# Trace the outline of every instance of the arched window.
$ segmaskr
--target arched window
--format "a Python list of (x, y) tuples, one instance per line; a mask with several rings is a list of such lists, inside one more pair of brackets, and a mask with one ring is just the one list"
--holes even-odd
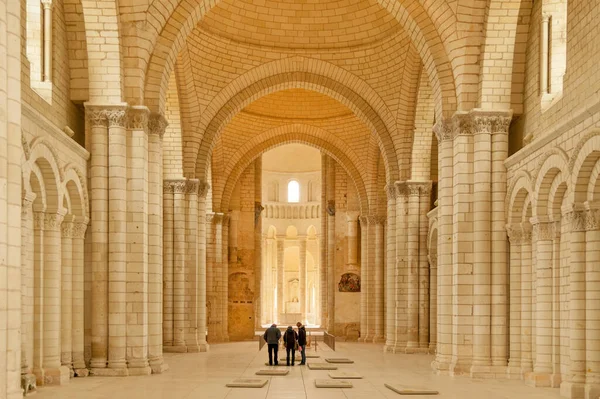
[(291, 203), (296, 203), (300, 202), (300, 188), (299, 183), (295, 180), (291, 180), (288, 184), (288, 202)]
[(542, 11), (540, 35), (540, 90), (542, 95), (547, 100), (552, 100), (553, 96), (562, 93), (563, 89), (563, 79), (566, 71), (567, 57), (566, 51), (567, 37), (567, 0), (558, 0), (556, 1), (544, 0), (542, 4)]
[(51, 103), (52, 91), (52, 36), (53, 32), (52, 23), (52, 0), (26, 0), (26, 52), (30, 65), (30, 76), (31, 86), (42, 98)]

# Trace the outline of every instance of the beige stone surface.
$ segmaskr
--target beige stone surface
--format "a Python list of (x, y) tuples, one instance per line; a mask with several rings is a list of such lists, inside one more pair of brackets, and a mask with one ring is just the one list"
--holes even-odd
[(357, 372), (347, 371), (332, 371), (328, 373), (329, 377), (335, 379), (361, 379), (363, 378), (361, 374)]
[(352, 388), (353, 386), (351, 382), (342, 380), (328, 379), (316, 379), (315, 382), (315, 386), (318, 388)]

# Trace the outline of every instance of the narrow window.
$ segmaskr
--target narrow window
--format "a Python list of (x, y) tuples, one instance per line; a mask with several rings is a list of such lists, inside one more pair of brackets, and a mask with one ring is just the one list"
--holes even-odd
[(298, 203), (300, 200), (300, 188), (299, 183), (295, 180), (293, 180), (288, 183), (288, 202), (291, 203)]

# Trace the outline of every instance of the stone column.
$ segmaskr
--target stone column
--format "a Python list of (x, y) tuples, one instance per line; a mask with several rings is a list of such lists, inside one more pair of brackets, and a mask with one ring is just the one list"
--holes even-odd
[(586, 287), (585, 300), (586, 304), (585, 321), (585, 362), (586, 366), (585, 383), (585, 399), (592, 399), (600, 397), (600, 286), (600, 208), (598, 204), (586, 203), (586, 268), (585, 275)]
[(163, 115), (153, 113), (148, 116), (148, 169), (147, 173), (148, 183), (148, 307), (148, 360), (152, 373), (161, 373), (168, 368), (163, 359), (163, 172), (162, 142), (167, 123)]
[[(427, 243), (429, 227), (429, 223), (427, 214), (430, 210), (432, 182), (425, 182), (420, 184), (419, 211), (419, 306), (419, 352), (425, 353), (429, 353), (430, 347), (430, 330), (432, 326), (430, 323), (430, 263), (429, 265)], [(431, 285), (432, 288), (436, 285)]]
[[(321, 160), (321, 180), (322, 184), (321, 191), (321, 235), (319, 265), (319, 320), (321, 328), (326, 328), (328, 315), (327, 296), (327, 248), (328, 250), (327, 241), (327, 222), (329, 207), (327, 199), (328, 188), (328, 169), (329, 165), (328, 160), (329, 158), (326, 154), (322, 153)], [(335, 205), (331, 203), (332, 207), (331, 210), (335, 211)]]
[(520, 224), (508, 224), (506, 228), (510, 243), (510, 317), (509, 321), (510, 329), (510, 348), (509, 361), (507, 371), (507, 377), (510, 379), (521, 379), (521, 255), (522, 232)]
[(253, 301), (254, 309), (254, 323), (256, 330), (261, 328), (260, 318), (261, 312), (261, 303), (262, 281), (258, 278), (261, 274), (262, 264), (262, 218), (261, 214), (263, 210), (262, 201), (262, 156), (259, 156), (254, 162), (254, 192), (255, 210), (254, 243), (254, 270), (255, 280)]
[(209, 188), (209, 184), (205, 182), (200, 182), (198, 194), (198, 347), (201, 352), (205, 352), (209, 350), (209, 346), (206, 339), (207, 323), (207, 232), (208, 224), (206, 212), (206, 197)]
[(538, 217), (531, 220), (533, 227), (533, 235), (534, 239), (537, 243), (536, 248), (536, 261), (533, 273), (536, 273), (536, 288), (534, 294), (536, 298), (536, 311), (534, 316), (536, 329), (536, 353), (534, 365), (534, 372), (527, 375), (527, 381), (529, 385), (540, 387), (550, 387), (550, 376), (552, 372), (552, 256), (553, 224), (542, 217)]
[(408, 339), (407, 330), (408, 323), (407, 300), (407, 288), (408, 266), (407, 260), (408, 200), (408, 191), (406, 182), (395, 182), (396, 198), (396, 224), (396, 239), (395, 243), (396, 251), (396, 256), (394, 268), (394, 285), (395, 317), (396, 323), (395, 336), (394, 353), (405, 353)]
[(53, 4), (52, 0), (41, 0), (43, 11), (43, 61), (43, 82), (52, 82), (52, 61), (54, 52), (53, 51), (52, 41), (53, 35), (53, 16), (52, 14)]
[(437, 253), (433, 253), (428, 256), (430, 272), (430, 288), (429, 293), (430, 297), (429, 301), (430, 307), (429, 317), (430, 317), (429, 323), (430, 329), (430, 340), (428, 350), (429, 354), (436, 354), (437, 338), (437, 272)]
[(163, 279), (163, 343), (165, 351), (169, 351), (173, 345), (174, 335), (174, 300), (173, 296), (174, 258), (174, 206), (174, 191), (173, 187), (169, 182), (165, 182), (163, 188), (164, 192), (163, 197)]
[(238, 254), (238, 237), (240, 214), (240, 210), (233, 210), (229, 212), (229, 247), (228, 262), (231, 264), (237, 264)]
[(522, 237), (521, 246), (521, 342), (521, 374), (525, 375), (533, 370), (531, 333), (532, 323), (532, 265), (531, 261), (532, 249), (532, 226), (528, 221), (521, 224)]
[(396, 306), (394, 298), (395, 296), (394, 284), (395, 272), (396, 250), (395, 242), (396, 236), (396, 190), (392, 183), (386, 186), (387, 201), (387, 205), (386, 256), (385, 285), (386, 304), (385, 308), (386, 316), (386, 340), (384, 348), (385, 352), (393, 352), (396, 336), (396, 329), (395, 310)]
[(439, 148), (438, 153), (438, 235), (437, 280), (438, 288), (437, 309), (438, 315), (436, 355), (433, 365), (434, 370), (441, 375), (449, 373), (452, 351), (452, 309), (453, 305), (452, 290), (452, 254), (453, 226), (452, 217), (454, 204), (453, 191), (453, 146), (452, 142), (453, 134), (451, 121), (438, 121), (434, 128), (438, 141)]
[(61, 228), (61, 264), (60, 268), (61, 272), (61, 296), (60, 300), (61, 314), (60, 345), (61, 343), (61, 365), (68, 368), (71, 375), (74, 375), (73, 370), (72, 345), (73, 313), (73, 256), (73, 223), (70, 221), (63, 221)]
[(553, 333), (552, 340), (552, 361), (553, 373), (551, 377), (551, 387), (559, 389), (562, 378), (561, 363), (561, 311), (561, 292), (563, 285), (561, 278), (565, 278), (566, 276), (563, 277), (564, 271), (561, 267), (561, 232), (562, 224), (559, 216), (554, 218), (552, 225), (553, 244), (552, 253), (552, 279), (553, 283), (552, 292), (552, 302), (553, 306), (552, 313), (552, 329)]
[(284, 304), (284, 291), (284, 243), (285, 243), (283, 238), (277, 238), (277, 323), (282, 323), (282, 314), (285, 313)]
[(198, 264), (197, 241), (198, 215), (198, 197), (199, 181), (195, 179), (191, 179), (186, 182), (186, 226), (185, 240), (186, 244), (185, 269), (185, 314), (186, 312), (185, 341), (186, 351), (194, 353), (199, 352), (198, 337)]
[(328, 206), (327, 221), (327, 262), (326, 266), (327, 270), (327, 312), (328, 318), (327, 329), (330, 334), (335, 334), (335, 295), (337, 290), (335, 258), (336, 247), (335, 238), (335, 185), (336, 163), (330, 156), (328, 159), (329, 164), (327, 170), (327, 202)]
[(74, 374), (78, 377), (86, 377), (89, 373), (84, 360), (84, 260), (84, 240), (88, 222), (85, 220), (81, 222), (75, 221), (72, 227), (72, 268), (73, 272), (72, 283), (73, 290), (72, 301), (72, 357)]
[(583, 398), (585, 394), (586, 372), (586, 273), (586, 231), (587, 215), (581, 204), (577, 204), (573, 209), (569, 209), (563, 219), (568, 221), (570, 225), (570, 232), (569, 236), (570, 246), (569, 301), (569, 354), (570, 360), (569, 369), (565, 380), (561, 385), (561, 395), (571, 399)]
[(307, 319), (306, 306), (306, 302), (307, 298), (306, 291), (307, 273), (306, 262), (307, 240), (306, 236), (300, 236), (299, 239), (299, 293), (300, 311), (303, 318), (301, 322), (305, 324)]
[(375, 222), (374, 229), (374, 242), (375, 246), (374, 251), (374, 257), (373, 284), (370, 286), (374, 288), (374, 333), (373, 342), (376, 343), (385, 342), (384, 327), (384, 318), (385, 314), (384, 303), (384, 282), (383, 278), (384, 274), (384, 254), (385, 242), (384, 231), (385, 217), (376, 217), (374, 221)]
[(225, 321), (222, 319), (223, 295), (225, 279), (225, 272), (223, 268), (223, 229), (224, 215), (221, 213), (215, 213), (213, 218), (214, 228), (214, 250), (213, 277), (213, 293), (214, 303), (213, 308), (215, 333), (217, 342), (223, 342), (225, 338), (223, 326)]
[(61, 365), (61, 287), (61, 266), (62, 260), (61, 227), (64, 216), (63, 212), (53, 214), (44, 214), (44, 229), (43, 276), (43, 356), (42, 364), (43, 372), (43, 383), (49, 385), (61, 385), (69, 382), (70, 375), (69, 368)]
[[(221, 269), (222, 273), (221, 300), (222, 339), (225, 343), (229, 341), (228, 328), (228, 307), (229, 301), (228, 297), (229, 285), (228, 286), (229, 278), (228, 249), (229, 225), (229, 215), (223, 215), (222, 230), (222, 244), (221, 248), (222, 254), (222, 265)], [(259, 272), (258, 276), (260, 276)]]
[(96, 106), (86, 103), (86, 112), (90, 126), (88, 151), (91, 155), (89, 172), (90, 192), (91, 223), (90, 227), (92, 280), (91, 285), (92, 306), (91, 313), (91, 355), (90, 366), (92, 373), (102, 372), (107, 367), (108, 353), (108, 218), (108, 132), (107, 111), (100, 106)]
[(36, 376), (37, 384), (44, 385), (43, 355), (44, 335), (44, 328), (43, 324), (44, 318), (44, 308), (38, 304), (44, 303), (44, 242), (45, 216), (44, 212), (34, 211), (33, 213), (34, 227), (33, 231), (34, 235), (33, 239), (34, 255), (33, 262), (34, 270), (33, 274), (34, 278), (34, 300), (32, 326), (33, 330), (33, 365), (33, 372)]
[(35, 248), (33, 235), (34, 233), (33, 218), (33, 203), (36, 198), (36, 194), (31, 193), (22, 198), (21, 217), (21, 301), (22, 306), (21, 317), (21, 374), (25, 376), (31, 375), (33, 370), (34, 340), (34, 255)]
[[(217, 342), (216, 322), (217, 314), (216, 315), (215, 292), (215, 275), (214, 271), (215, 267), (215, 257), (214, 250), (216, 237), (215, 214), (213, 213), (206, 213), (206, 282), (207, 314), (206, 318), (207, 322), (207, 342)], [(204, 198), (204, 209), (206, 212), (206, 195)]]
[(170, 351), (179, 352), (186, 352), (185, 339), (185, 330), (186, 320), (185, 303), (186, 295), (185, 289), (186, 271), (185, 267), (186, 247), (186, 204), (185, 193), (187, 184), (185, 180), (172, 181), (174, 190), (173, 197), (173, 260), (173, 345)]
[(125, 119), (126, 113), (124, 108), (111, 110), (107, 115), (108, 121), (108, 153), (110, 161), (108, 163), (108, 208), (109, 214), (108, 225), (108, 367), (111, 371), (111, 375), (122, 376), (128, 375), (126, 355), (127, 341), (126, 325), (127, 313), (127, 172), (127, 155)]
[(347, 251), (348, 249), (346, 270), (349, 272), (356, 273), (358, 270), (357, 264), (358, 258), (358, 222), (359, 212), (346, 211), (347, 225)]
[(419, 247), (419, 204), (420, 186), (411, 182), (407, 182), (408, 192), (408, 229), (406, 230), (407, 238), (408, 282), (407, 280), (407, 302), (408, 322), (407, 327), (408, 339), (406, 349), (406, 353), (415, 353), (419, 347)]
[(361, 255), (360, 278), (361, 285), (360, 298), (360, 333), (359, 342), (367, 342), (369, 329), (369, 306), (370, 302), (369, 293), (369, 275), (368, 277), (369, 265), (368, 259), (369, 253), (368, 243), (369, 221), (368, 216), (360, 216), (360, 221)]

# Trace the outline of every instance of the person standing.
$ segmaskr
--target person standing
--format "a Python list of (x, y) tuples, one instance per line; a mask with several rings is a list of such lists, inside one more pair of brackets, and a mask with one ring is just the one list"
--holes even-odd
[(291, 366), (294, 366), (295, 360), (295, 351), (297, 343), (298, 335), (293, 329), (292, 326), (288, 326), (283, 338), (284, 344), (286, 348), (286, 360), (287, 366), (290, 366), (290, 351), (292, 356), (291, 359)]
[(274, 356), (274, 363), (277, 367), (278, 363), (278, 349), (279, 341), (281, 337), (281, 333), (276, 324), (272, 324), (265, 332), (264, 337), (263, 337), (268, 346), (269, 365), (273, 365), (273, 354)]
[(299, 350), (301, 354), (301, 361), (300, 365), (305, 365), (306, 363), (306, 352), (305, 354), (306, 348), (306, 333), (305, 326), (300, 322), (297, 323), (298, 331), (298, 344)]

